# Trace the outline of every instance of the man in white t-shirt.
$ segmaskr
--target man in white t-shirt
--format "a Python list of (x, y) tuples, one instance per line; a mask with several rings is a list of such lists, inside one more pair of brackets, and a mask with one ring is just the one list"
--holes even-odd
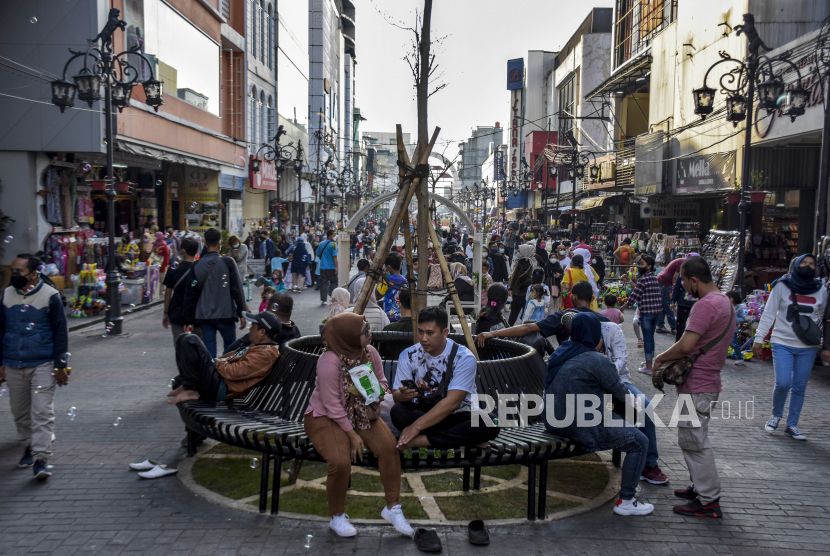
[(398, 444), (399, 449), (414, 448), (430, 446), (442, 449), (455, 448), (463, 446), (483, 446), (498, 435), (498, 426), (486, 427), (487, 419), (473, 418), (473, 412), (480, 411), (476, 386), (476, 359), (468, 349), (448, 339), (448, 316), (445, 310), (439, 307), (427, 307), (420, 312), (418, 318), (418, 334), (420, 343), (407, 349), (400, 355), (395, 378), (393, 396), (395, 403), (391, 411), (392, 422), (401, 432)]

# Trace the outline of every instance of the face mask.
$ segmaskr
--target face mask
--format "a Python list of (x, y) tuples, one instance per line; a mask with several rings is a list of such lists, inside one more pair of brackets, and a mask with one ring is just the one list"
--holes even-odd
[(564, 250), (560, 250), (559, 252), (560, 256), (564, 256), (566, 253), (566, 251)]
[(540, 246), (543, 250), (545, 247), (545, 242), (541, 242), (540, 245)]
[(639, 266), (638, 267), (639, 271), (642, 275), (643, 274), (647, 272), (647, 267)]
[(503, 254), (505, 251), (505, 250), (500, 248), (499, 251), (499, 253)]
[(555, 257), (552, 257), (549, 259), (551, 263), (557, 263), (558, 261), (559, 260)]
[(800, 266), (795, 269), (796, 274), (800, 277), (804, 279), (810, 279), (815, 277), (815, 270), (808, 266)]
[(17, 272), (12, 272), (10, 279), (10, 283), (13, 287), (17, 289), (21, 289), (27, 285), (29, 280), (23, 275)]

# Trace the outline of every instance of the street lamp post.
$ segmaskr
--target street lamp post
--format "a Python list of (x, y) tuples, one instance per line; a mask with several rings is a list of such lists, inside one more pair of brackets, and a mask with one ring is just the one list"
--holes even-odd
[[(770, 114), (778, 109), (793, 120), (804, 113), (810, 94), (802, 85), (799, 67), (789, 60), (786, 53), (772, 58), (758, 54), (762, 44), (766, 49), (755, 28), (753, 14), (743, 14), (743, 24), (734, 27), (738, 35), (745, 34), (747, 42), (747, 58), (743, 61), (732, 58), (728, 53), (720, 52), (722, 59), (716, 62), (707, 70), (702, 87), (693, 91), (694, 113), (704, 118), (713, 112), (716, 90), (706, 86), (708, 75), (717, 66), (724, 63), (738, 64), (735, 68), (721, 75), (719, 82), (721, 93), (728, 95), (726, 103), (726, 120), (732, 122), (735, 127), (742, 121), (746, 121), (744, 150), (741, 177), (741, 197), (738, 205), (739, 215), (739, 239), (737, 287), (742, 297), (744, 293), (746, 226), (746, 218), (751, 206), (748, 196), (748, 183), (751, 178), (751, 135), (753, 119), (753, 107), (756, 95), (760, 106)], [(787, 91), (780, 73), (776, 74), (773, 67), (774, 62), (787, 63), (797, 76), (797, 85)]]
[[(283, 125), (279, 125), (276, 136), (272, 139), (273, 144), (267, 143), (263, 143), (254, 156), (251, 161), (251, 168), (254, 173), (258, 173), (261, 168), (261, 163), (260, 158), (270, 162), (274, 162), (276, 172), (278, 176), (278, 185), (284, 171), (289, 163), (291, 163), (297, 177), (298, 183), (298, 193), (301, 189), (301, 185), (302, 179), (301, 174), (303, 166), (303, 150), (302, 143), (300, 140), (295, 147), (292, 141), (285, 145), (280, 145), (280, 137), (286, 133)], [(277, 186), (277, 203), (281, 208), (281, 185)], [(277, 218), (279, 232), (282, 232), (280, 216), (278, 213)]]
[[(107, 162), (106, 182), (108, 249), (106, 287), (106, 318), (108, 334), (119, 335), (123, 330), (123, 318), (121, 312), (120, 293), (121, 277), (116, 265), (115, 226), (115, 203), (117, 196), (114, 175), (112, 116), (114, 105), (120, 112), (129, 105), (133, 86), (139, 84), (143, 86), (147, 104), (157, 112), (163, 101), (162, 95), (163, 89), (162, 83), (155, 79), (151, 62), (136, 48), (113, 55), (112, 36), (116, 29), (126, 27), (126, 23), (118, 19), (119, 10), (112, 10), (109, 20), (94, 42), (88, 41), (89, 47), (84, 51), (68, 50), (72, 55), (65, 65), (61, 79), (51, 82), (52, 94), (52, 103), (59, 107), (62, 113), (68, 108), (73, 107), (76, 94), (79, 100), (87, 102), (91, 108), (96, 101), (101, 100), (101, 85), (104, 88), (105, 142)], [(71, 62), (83, 57), (83, 68), (73, 78), (74, 84), (67, 81), (66, 74)], [(150, 79), (140, 79), (144, 72), (127, 62), (127, 56), (139, 56), (147, 66)]]

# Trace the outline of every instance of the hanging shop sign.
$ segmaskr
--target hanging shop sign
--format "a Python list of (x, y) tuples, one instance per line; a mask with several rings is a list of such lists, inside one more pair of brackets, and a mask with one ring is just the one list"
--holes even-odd
[(260, 189), (278, 191), (278, 177), (276, 171), (274, 162), (265, 160), (261, 157), (251, 155), (249, 160), (260, 159), (260, 171), (255, 173), (253, 170), (253, 165), (249, 163), (249, 178), (252, 189)]
[(681, 158), (677, 160), (677, 172), (675, 186), (677, 194), (687, 194), (732, 189), (735, 182), (735, 175), (736, 163), (735, 150), (730, 152), (701, 155)]
[(644, 203), (640, 205), (640, 217), (644, 219), (676, 219), (689, 218), (696, 219), (700, 218), (700, 214), (699, 203), (693, 202), (662, 202), (658, 203)]
[(500, 150), (495, 150), (494, 153), (494, 181), (501, 181), (505, 179), (504, 168), (504, 153)]
[(507, 90), (513, 90), (522, 89), (524, 84), (524, 62), (522, 57), (518, 59), (508, 60), (507, 65)]
[(233, 235), (241, 236), (243, 229), (243, 225), (244, 221), (243, 216), (243, 208), (242, 201), (238, 199), (228, 199), (228, 229), (230, 234)]

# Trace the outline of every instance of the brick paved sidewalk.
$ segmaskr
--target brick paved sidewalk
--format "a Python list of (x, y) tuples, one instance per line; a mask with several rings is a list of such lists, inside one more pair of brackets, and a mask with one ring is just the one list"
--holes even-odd
[[(149, 458), (175, 465), (185, 452), (178, 444), (185, 433), (177, 411), (164, 402), (174, 365), (172, 335), (160, 326), (161, 311), (156, 308), (126, 316), (124, 337), (101, 338), (100, 331), (77, 331), (70, 336), (73, 372), (72, 383), (56, 394), (56, 435), (53, 477), (43, 484), (33, 481), (31, 469), (15, 469), (22, 449), (17, 445), (7, 395), (0, 398), (0, 555), (31, 554), (101, 555), (400, 554), (418, 554), (413, 543), (393, 533), (390, 527), (360, 527), (357, 539), (339, 539), (322, 524), (241, 513), (216, 506), (186, 491), (175, 477), (143, 482), (126, 465)], [(810, 441), (797, 443), (779, 432), (771, 436), (762, 430), (770, 409), (773, 378), (771, 363), (750, 363), (740, 368), (728, 362), (724, 372), (724, 393), (710, 429), (723, 484), (723, 520), (685, 518), (672, 513), (672, 490), (687, 485), (687, 475), (674, 430), (657, 430), (662, 469), (672, 478), (669, 486), (642, 485), (644, 493), (657, 509), (648, 517), (615, 517), (610, 504), (594, 512), (555, 523), (533, 524), (491, 530), (491, 546), (484, 548), (468, 545), (464, 528), (440, 528), (445, 554), (515, 555), (544, 554), (781, 554), (796, 550), (827, 552), (830, 530), (828, 473), (830, 388), (830, 369), (816, 367), (811, 379), (800, 426)], [(296, 300), (295, 319), (303, 332), (312, 333), (329, 308), (320, 306), (317, 292), (309, 289)], [(636, 342), (629, 323), (624, 325), (632, 356), (630, 364), (636, 384), (649, 395), (654, 392), (645, 376), (637, 373)], [(656, 412), (668, 423), (676, 396), (668, 391)], [(657, 335), (658, 350), (667, 348), (670, 339)], [(754, 402), (754, 418), (746, 418), (747, 402)], [(315, 535), (311, 549), (304, 549), (306, 534)], [(70, 422), (66, 409), (75, 405), (77, 418)], [(117, 416), (123, 419), (118, 427), (112, 426)]]

